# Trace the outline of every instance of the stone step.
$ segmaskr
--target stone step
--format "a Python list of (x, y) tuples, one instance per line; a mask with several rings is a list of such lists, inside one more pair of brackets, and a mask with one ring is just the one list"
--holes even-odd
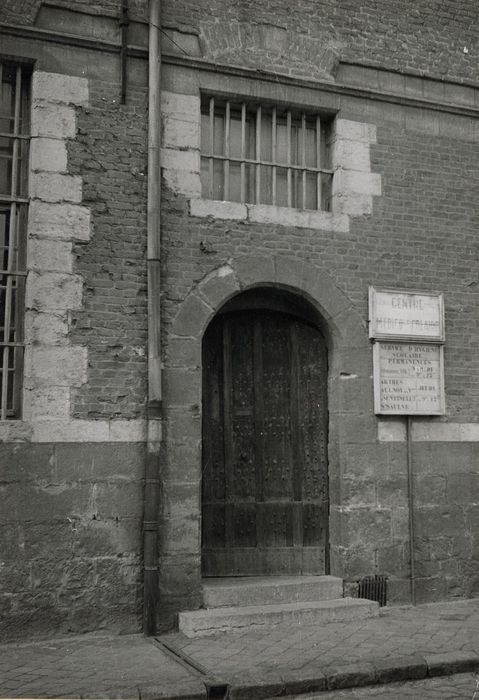
[(343, 595), (343, 583), (341, 578), (327, 575), (320, 576), (276, 576), (264, 577), (212, 578), (203, 580), (204, 606), (208, 608), (244, 606), (318, 601), (339, 598)]
[(353, 621), (379, 615), (379, 607), (378, 603), (362, 599), (341, 598), (331, 600), (236, 607), (224, 607), (192, 611), (179, 613), (178, 620), (179, 631), (191, 638), (225, 632), (243, 628), (255, 629), (285, 624), (317, 625), (332, 622)]

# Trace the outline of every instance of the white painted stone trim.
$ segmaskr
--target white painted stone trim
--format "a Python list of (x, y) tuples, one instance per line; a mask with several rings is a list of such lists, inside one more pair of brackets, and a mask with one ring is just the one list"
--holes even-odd
[[(412, 423), (411, 437), (414, 442), (479, 442), (479, 423), (446, 423), (442, 421), (437, 421), (425, 419), (415, 418)], [(406, 419), (395, 418), (387, 420), (378, 419), (378, 440), (381, 442), (406, 442)]]

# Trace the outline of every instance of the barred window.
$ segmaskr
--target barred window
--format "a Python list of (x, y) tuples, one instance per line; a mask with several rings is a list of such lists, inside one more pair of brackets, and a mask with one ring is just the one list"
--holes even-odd
[(202, 99), (201, 138), (201, 169), (202, 197), (211, 199), (330, 211), (332, 173), (328, 148), (331, 120), (316, 114), (310, 114), (296, 110), (264, 105), (253, 105), (211, 97)]
[(26, 241), (29, 134), (29, 79), (26, 70), (20, 66), (0, 62), (0, 278), (0, 420), (21, 417), (21, 403), (24, 344), (24, 306), (26, 271)]

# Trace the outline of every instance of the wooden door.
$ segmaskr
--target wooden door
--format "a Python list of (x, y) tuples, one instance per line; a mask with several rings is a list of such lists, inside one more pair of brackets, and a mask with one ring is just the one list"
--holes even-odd
[(283, 313), (256, 310), (235, 312), (218, 316), (208, 328), (203, 344), (203, 463), (202, 504), (202, 564), (204, 576), (228, 576), (280, 574), (325, 573), (327, 552), (328, 499), (327, 476), (327, 360), (324, 340), (316, 328), (297, 318)]

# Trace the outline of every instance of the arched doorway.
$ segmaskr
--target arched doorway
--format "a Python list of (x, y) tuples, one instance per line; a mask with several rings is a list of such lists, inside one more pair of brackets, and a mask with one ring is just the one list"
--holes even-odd
[(290, 294), (270, 289), (245, 292), (226, 304), (209, 325), (203, 340), (203, 437), (202, 518), (202, 572), (204, 576), (230, 576), (300, 574), (322, 574), (328, 571), (327, 377), (327, 346), (308, 305)]

